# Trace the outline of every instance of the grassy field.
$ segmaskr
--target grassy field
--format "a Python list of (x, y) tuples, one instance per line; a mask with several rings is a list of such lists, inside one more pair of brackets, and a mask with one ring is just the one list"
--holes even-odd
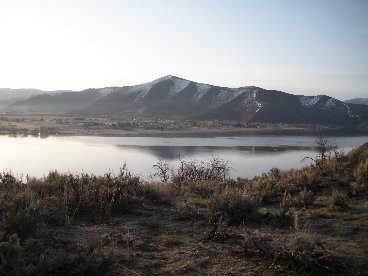
[(325, 140), (320, 140), (321, 154), (313, 159), (312, 165), (299, 170), (281, 171), (275, 168), (260, 176), (250, 179), (227, 180), (228, 164), (217, 157), (206, 164), (183, 160), (175, 172), (171, 173), (164, 162), (156, 164), (157, 176), (162, 178), (162, 182), (145, 182), (129, 173), (125, 166), (117, 176), (110, 173), (101, 176), (52, 172), (44, 178), (29, 178), (23, 181), (6, 172), (0, 173), (0, 275), (268, 275), (368, 275), (368, 143), (345, 155), (337, 153), (327, 154)]

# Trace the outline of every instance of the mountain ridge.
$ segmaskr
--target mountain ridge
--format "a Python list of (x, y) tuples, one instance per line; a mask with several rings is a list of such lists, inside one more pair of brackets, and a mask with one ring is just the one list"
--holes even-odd
[(344, 101), (345, 103), (360, 104), (368, 105), (368, 98), (354, 98), (352, 99), (351, 99)]
[(236, 88), (230, 88), (195, 82), (174, 76), (168, 75), (152, 81), (137, 85), (131, 86), (96, 88), (92, 88), (76, 92), (66, 92), (37, 95), (11, 104), (8, 109), (12, 111), (23, 112), (58, 113), (74, 115), (95, 116), (114, 116), (130, 118), (174, 117), (184, 119), (211, 120), (215, 119), (222, 120), (230, 120), (256, 122), (329, 124), (346, 125), (356, 125), (368, 119), (368, 108), (360, 105), (345, 103), (337, 99), (324, 95), (313, 96), (295, 95), (275, 90), (268, 90), (254, 86), (247, 86)]
[(44, 91), (30, 88), (11, 89), (13, 88), (0, 88), (0, 108), (4, 108), (13, 104), (19, 101), (25, 100), (31, 97), (39, 95), (48, 94), (60, 93), (70, 91), (68, 90)]

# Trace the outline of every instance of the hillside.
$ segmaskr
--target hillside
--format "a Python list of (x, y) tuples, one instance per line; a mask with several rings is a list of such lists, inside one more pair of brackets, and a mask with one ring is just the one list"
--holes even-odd
[(230, 180), (226, 177), (229, 169), (227, 162), (216, 157), (207, 164), (188, 160), (181, 160), (181, 165), (172, 174), (163, 162), (156, 163), (157, 175), (164, 181), (147, 183), (132, 175), (123, 167), (117, 176), (109, 172), (102, 176), (52, 172), (42, 178), (27, 177), (26, 183), (6, 171), (0, 174), (0, 275), (273, 275), (368, 275), (368, 173), (368, 143), (345, 155), (338, 154), (322, 154), (326, 148), (325, 140), (319, 139), (321, 154), (313, 159), (313, 164), (298, 170), (282, 171), (274, 168), (260, 176), (249, 179)]
[(11, 106), (10, 110), (15, 110), (18, 112), (36, 112), (56, 114), (62, 114), (84, 106), (90, 102), (96, 100), (100, 95), (100, 91), (93, 89), (82, 92), (64, 92), (52, 94), (48, 94), (38, 95), (15, 103)]
[(232, 120), (254, 122), (281, 123), (329, 124), (340, 125), (357, 125), (368, 118), (368, 106), (357, 106), (345, 103), (325, 95), (315, 96), (299, 96), (273, 90), (266, 90), (258, 87), (250, 86), (238, 88), (230, 88), (198, 83), (172, 76), (166, 76), (151, 82), (135, 86), (115, 87), (96, 89), (89, 89), (78, 92), (58, 93), (50, 95), (39, 95), (13, 104), (8, 109), (19, 112), (58, 113), (81, 116), (113, 116), (125, 118), (143, 118), (166, 117), (184, 119), (217, 120)]
[(344, 101), (345, 103), (358, 104), (368, 105), (368, 98), (353, 98), (355, 99), (351, 99)]
[(32, 97), (39, 95), (52, 94), (57, 93), (68, 92), (70, 91), (43, 91), (35, 89), (16, 89), (4, 88), (0, 88), (0, 109), (3, 109), (17, 102), (23, 101), (31, 98)]

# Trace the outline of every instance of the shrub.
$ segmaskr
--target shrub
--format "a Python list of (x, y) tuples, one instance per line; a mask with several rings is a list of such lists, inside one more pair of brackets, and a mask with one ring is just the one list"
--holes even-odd
[(315, 235), (307, 233), (299, 232), (287, 237), (276, 235), (264, 234), (255, 232), (247, 231), (244, 236), (244, 240), (242, 245), (244, 253), (248, 255), (258, 255), (266, 260), (271, 260), (272, 262), (269, 267), (274, 269), (282, 275), (287, 271), (286, 275), (326, 275), (326, 273), (331, 273), (331, 267), (333, 263), (328, 257), (325, 251), (324, 242), (322, 241)]
[(258, 209), (259, 203), (259, 199), (253, 196), (245, 195), (242, 191), (236, 190), (230, 190), (221, 194), (217, 194), (213, 196), (210, 200), (209, 204), (210, 214), (210, 220), (215, 221), (219, 219), (219, 218), (223, 218), (227, 221), (229, 225), (239, 225), (243, 223), (253, 222), (258, 221), (259, 217)]
[(272, 225), (276, 227), (287, 227), (292, 226), (295, 221), (294, 217), (290, 211), (283, 209), (281, 209), (269, 216), (269, 219)]
[(24, 192), (20, 192), (17, 194), (0, 194), (0, 221), (7, 235), (18, 234), (22, 238), (29, 236), (37, 227), (40, 222), (41, 224), (41, 215), (42, 211), (39, 203), (32, 201), (30, 196)]
[(156, 164), (153, 165), (153, 168), (157, 171), (151, 176), (155, 177), (159, 177), (160, 178), (162, 182), (166, 182), (172, 177), (173, 171), (171, 170), (173, 170), (168, 163), (164, 162), (163, 160), (159, 160)]
[(289, 265), (294, 265), (298, 274), (305, 274), (305, 273), (314, 275), (319, 274), (323, 275), (328, 272), (331, 272), (329, 267), (332, 265), (327, 257), (325, 250), (324, 243), (316, 234), (312, 234), (308, 233), (299, 232), (289, 238), (283, 245), (279, 245), (276, 249), (276, 262), (284, 262)]
[(188, 181), (220, 181), (224, 180), (228, 177), (230, 169), (228, 164), (229, 162), (222, 159), (218, 157), (213, 157), (208, 163), (200, 162), (200, 163), (194, 160), (188, 160), (180, 159), (180, 165), (174, 177), (177, 182)]
[(7, 274), (11, 272), (12, 273), (17, 272), (19, 273), (18, 269), (20, 264), (22, 250), (20, 246), (20, 241), (19, 237), (15, 234), (11, 235), (8, 240), (3, 242), (0, 242), (0, 274), (6, 275)]
[(354, 171), (354, 176), (357, 182), (361, 184), (366, 184), (364, 185), (368, 186), (368, 158), (366, 159), (361, 161)]
[(313, 192), (312, 191), (308, 191), (305, 187), (304, 190), (300, 191), (299, 194), (298, 194), (291, 199), (290, 204), (291, 206), (298, 207), (307, 207), (313, 204), (316, 198)]
[(198, 197), (205, 199), (209, 198), (214, 194), (216, 187), (218, 183), (211, 181), (198, 181), (196, 182), (190, 182), (185, 184), (186, 188), (186, 192), (193, 196)]
[(342, 192), (336, 189), (333, 189), (332, 194), (330, 199), (330, 203), (331, 207), (339, 207), (337, 208), (347, 209), (348, 207), (347, 203), (346, 202), (346, 195)]
[(208, 229), (207, 230), (204, 234), (203, 239), (207, 241), (208, 240), (212, 240), (216, 242), (221, 242), (226, 240), (229, 238), (228, 229), (228, 221), (222, 217), (211, 217), (209, 221)]
[(348, 155), (349, 162), (351, 167), (355, 167), (356, 166), (360, 163), (368, 158), (368, 143), (365, 143), (365, 144), (359, 147), (352, 150)]
[(20, 187), (22, 183), (21, 178), (17, 178), (10, 172), (2, 172), (4, 173), (0, 173), (0, 187), (9, 191), (16, 192)]
[(196, 221), (196, 220), (201, 219), (204, 217), (204, 216), (201, 211), (197, 208), (190, 206), (186, 204), (177, 204), (179, 205), (175, 206), (175, 219), (180, 220), (184, 220), (188, 219)]
[(131, 203), (135, 198), (139, 191), (141, 183), (139, 178), (131, 175), (124, 165), (117, 176), (113, 175), (109, 172), (102, 176), (98, 176), (86, 174), (57, 173), (57, 171), (51, 171), (48, 176), (42, 179), (28, 178), (28, 188), (33, 195), (40, 199), (46, 204), (48, 208), (56, 212), (60, 211), (64, 218), (65, 222), (70, 223), (72, 218), (81, 217), (87, 217), (95, 219), (107, 218), (114, 213), (128, 209)]
[(172, 186), (168, 183), (145, 183), (140, 186), (139, 193), (137, 193), (143, 197), (143, 198), (158, 204), (171, 205), (172, 203), (172, 198), (175, 192), (175, 191), (172, 190)]

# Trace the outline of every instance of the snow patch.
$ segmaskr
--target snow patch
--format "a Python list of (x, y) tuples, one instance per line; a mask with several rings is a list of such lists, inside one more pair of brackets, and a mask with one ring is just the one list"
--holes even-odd
[(243, 98), (239, 104), (238, 106), (238, 110), (243, 111), (255, 110), (253, 109), (257, 107), (256, 112), (257, 112), (262, 108), (262, 104), (256, 101), (256, 98), (258, 89), (253, 87), (245, 87), (247, 88), (242, 88), (238, 93), (240, 92), (243, 93)]
[(258, 102), (257, 103), (258, 109), (257, 107), (256, 113), (262, 108), (262, 104)]
[(231, 92), (227, 90), (221, 90), (220, 93), (219, 92), (216, 96), (215, 102), (216, 100), (216, 104), (221, 104), (223, 102), (227, 101), (231, 95)]
[(250, 93), (246, 95), (243, 98), (243, 99), (240, 104), (240, 108), (243, 110), (246, 110), (250, 108), (254, 105), (254, 98), (252, 94)]
[(207, 92), (211, 87), (210, 85), (198, 83), (196, 85), (196, 93), (193, 97), (193, 102), (197, 103)]
[(350, 118), (354, 118), (361, 119), (361, 118), (358, 114), (354, 114), (350, 109), (349, 106), (342, 102), (342, 105), (345, 107), (347, 114)]
[(326, 110), (330, 110), (339, 109), (345, 111), (348, 117), (353, 118), (360, 119), (360, 116), (356, 114), (355, 114), (350, 110), (349, 106), (342, 102), (334, 98), (329, 98), (324, 104), (322, 108)]
[(107, 87), (105, 88), (99, 89), (99, 93), (101, 97), (102, 95), (102, 97), (108, 95), (117, 91), (118, 91), (119, 88), (117, 87)]
[(245, 93), (249, 91), (245, 88), (241, 88), (239, 89), (232, 94), (230, 98), (227, 99), (227, 101), (230, 101), (234, 99), (240, 95)]
[(326, 109), (336, 108), (337, 106), (335, 100), (336, 99), (331, 98), (327, 100), (324, 105), (323, 108)]
[(138, 85), (130, 87), (128, 90), (128, 93), (131, 93), (140, 92), (138, 96), (135, 100), (136, 101), (146, 96), (152, 87), (158, 83), (172, 78), (172, 76), (168, 75), (170, 76), (165, 76), (160, 78), (153, 81)]
[(302, 106), (307, 107), (311, 107), (315, 105), (319, 102), (320, 98), (320, 96), (302, 96), (299, 98), (299, 102)]
[(190, 81), (182, 79), (173, 78), (172, 80), (174, 84), (173, 85), (170, 89), (169, 93), (169, 97), (174, 95), (183, 90), (190, 84)]

